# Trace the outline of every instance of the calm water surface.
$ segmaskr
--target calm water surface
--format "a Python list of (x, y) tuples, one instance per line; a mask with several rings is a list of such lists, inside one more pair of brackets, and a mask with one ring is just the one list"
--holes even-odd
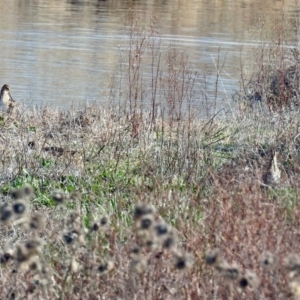
[[(257, 25), (259, 18), (264, 16), (266, 24), (270, 23), (273, 16), (282, 9), (282, 1), (264, 0), (243, 1), (173, 0), (156, 0), (133, 1), (109, 0), (105, 1), (89, 0), (74, 1), (52, 0), (17, 0), (1, 1), (0, 22), (0, 41), (1, 45), (0, 56), (1, 67), (0, 84), (9, 83), (15, 100), (30, 104), (48, 104), (65, 108), (86, 101), (107, 102), (110, 79), (120, 64), (120, 56), (128, 45), (128, 36), (125, 25), (129, 12), (136, 11), (141, 19), (148, 22), (154, 14), (157, 19), (156, 26), (161, 37), (161, 50), (167, 49), (172, 44), (189, 54), (193, 68), (201, 72), (205, 64), (211, 71), (216, 71), (215, 63), (218, 56), (225, 64), (222, 70), (220, 87), (224, 93), (223, 101), (229, 101), (232, 90), (238, 87), (239, 62), (240, 52), (245, 53), (259, 42), (259, 31)], [(285, 1), (285, 9), (293, 16), (292, 2)]]

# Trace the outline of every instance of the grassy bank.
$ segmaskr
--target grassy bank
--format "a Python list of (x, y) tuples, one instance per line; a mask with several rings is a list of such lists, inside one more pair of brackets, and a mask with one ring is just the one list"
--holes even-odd
[[(92, 104), (79, 110), (59, 111), (49, 108), (36, 109), (20, 108), (12, 114), (2, 114), (0, 122), (0, 188), (2, 201), (0, 209), (1, 229), (1, 299), (295, 299), (299, 296), (299, 245), (297, 241), (299, 220), (299, 109), (279, 83), (278, 93), (270, 88), (273, 76), (268, 69), (265, 75), (266, 81), (261, 81), (255, 70), (251, 80), (259, 88), (250, 94), (241, 88), (236, 109), (222, 118), (206, 104), (203, 110), (210, 113), (197, 115), (193, 107), (196, 73), (190, 68), (186, 55), (172, 49), (166, 55), (166, 64), (156, 49), (153, 27), (148, 37), (131, 23), (128, 70), (125, 78), (126, 88), (125, 109), (122, 105), (107, 109)], [(145, 110), (141, 101), (144, 91), (142, 83), (142, 58), (146, 53), (150, 53), (153, 78), (151, 88), (152, 101)], [(262, 177), (268, 167), (271, 150), (276, 150), (282, 175), (279, 184), (266, 187)], [(160, 95), (164, 95), (165, 109), (158, 110)], [(255, 93), (263, 99), (252, 101)], [(242, 77), (244, 86), (250, 82)]]

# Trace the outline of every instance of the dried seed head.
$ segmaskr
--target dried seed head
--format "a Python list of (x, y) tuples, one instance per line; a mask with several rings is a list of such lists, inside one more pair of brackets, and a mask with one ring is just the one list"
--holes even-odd
[(300, 256), (296, 254), (290, 254), (285, 258), (284, 263), (284, 264), (286, 268), (289, 272), (289, 277), (291, 278), (298, 277), (300, 274)]
[(33, 261), (35, 262), (30, 262), (29, 267), (29, 269), (34, 271), (39, 269), (39, 265), (40, 266), (37, 261)]
[(155, 255), (154, 257), (157, 259), (161, 259), (164, 253), (163, 251), (158, 251)]
[(174, 265), (177, 270), (183, 270), (192, 266), (193, 260), (193, 258), (191, 254), (182, 252), (178, 252), (174, 254), (174, 258), (175, 260)]
[(6, 203), (2, 205), (1, 204), (0, 211), (0, 221), (6, 223), (10, 221), (13, 215), (13, 212), (10, 206)]
[(2, 255), (1, 255), (0, 259), (0, 263), (3, 264), (7, 263), (10, 259), (11, 261), (12, 256), (10, 254), (6, 253)]
[(109, 218), (105, 216), (101, 217), (99, 221), (94, 223), (91, 228), (92, 231), (102, 231), (102, 232), (107, 230), (109, 227)]
[(26, 260), (24, 261), (18, 261), (20, 269), (23, 270), (27, 270), (40, 271), (41, 269), (41, 265), (39, 256), (38, 256), (33, 253), (29, 253), (29, 254)]
[(216, 270), (217, 271), (221, 273), (223, 275), (225, 274), (226, 270), (230, 268), (231, 267), (229, 263), (223, 258), (219, 258), (217, 262), (214, 266)]
[(213, 266), (217, 264), (220, 259), (220, 250), (216, 248), (216, 249), (213, 250), (207, 254), (206, 258), (206, 262), (208, 265), (212, 265)]
[(13, 189), (10, 194), (11, 198), (15, 200), (19, 200), (19, 199), (23, 198), (24, 194), (23, 195), (23, 190), (21, 189)]
[(15, 293), (14, 288), (11, 288), (9, 292), (7, 294), (6, 299), (12, 300), (16, 299), (16, 291)]
[(108, 263), (104, 262), (98, 266), (98, 270), (100, 274), (103, 274), (107, 269), (107, 264)]
[(139, 220), (141, 218), (146, 215), (153, 215), (155, 212), (155, 210), (153, 206), (149, 204), (143, 203), (141, 203), (137, 205), (134, 210), (134, 218), (135, 220)]
[(83, 245), (85, 244), (85, 240), (84, 236), (81, 232), (81, 231), (77, 229), (74, 229), (70, 231), (65, 233), (63, 236), (63, 240), (64, 240), (66, 244), (71, 245), (77, 242), (81, 245)]
[(27, 203), (24, 201), (19, 200), (17, 201), (12, 205), (13, 211), (16, 215), (20, 215), (24, 214), (27, 210)]
[(27, 261), (33, 256), (39, 256), (42, 254), (41, 243), (37, 240), (28, 240), (30, 241), (26, 241), (24, 244), (20, 244), (16, 246), (15, 253), (14, 257), (16, 258), (17, 262), (22, 263)]
[(103, 216), (100, 220), (100, 225), (103, 227), (107, 226), (109, 223), (109, 218), (104, 216), (104, 218)]
[(141, 251), (140, 247), (136, 246), (135, 247), (131, 249), (131, 253), (134, 255), (138, 255), (142, 252)]
[(154, 226), (154, 231), (157, 237), (163, 237), (168, 234), (171, 230), (172, 229), (171, 226), (164, 222), (157, 222)]
[(41, 246), (41, 242), (37, 240), (28, 240), (30, 241), (26, 241), (24, 245), (25, 245), (26, 249), (30, 251), (35, 250), (35, 251)]
[(100, 223), (94, 223), (91, 228), (92, 231), (98, 231), (100, 227), (99, 224)]
[(139, 229), (144, 230), (149, 230), (153, 224), (154, 220), (153, 221), (153, 216), (151, 215), (147, 215), (143, 216), (140, 220), (138, 225)]
[(49, 267), (43, 264), (41, 269), (41, 273), (44, 275), (49, 275), (51, 273)]
[(109, 272), (113, 269), (114, 265), (114, 262), (109, 260), (110, 261), (105, 261), (101, 263), (98, 267), (98, 269), (99, 275), (103, 275)]
[(289, 254), (285, 259), (284, 263), (286, 268), (290, 271), (300, 270), (300, 256), (296, 254)]
[(240, 273), (240, 271), (238, 267), (234, 265), (233, 265), (226, 267), (224, 270), (224, 275), (226, 279), (231, 280), (235, 280), (239, 277)]
[(11, 249), (3, 253), (0, 257), (0, 263), (3, 264), (7, 263), (8, 262), (12, 259), (13, 259), (13, 250)]
[(33, 188), (29, 185), (25, 185), (22, 189), (22, 193), (24, 197), (26, 197), (31, 198), (33, 195)]
[(7, 209), (5, 211), (4, 209), (1, 213), (1, 221), (6, 222), (4, 221), (8, 221), (11, 217), (12, 215), (12, 211)]
[(28, 264), (30, 270), (36, 271), (36, 270), (40, 271), (42, 267), (38, 256), (33, 256), (32, 258), (31, 256), (30, 262)]
[(55, 190), (52, 194), (52, 199), (57, 203), (55, 204), (60, 204), (64, 203), (64, 202), (66, 198), (66, 197), (65, 193), (59, 190)]
[(249, 287), (247, 286), (254, 288), (252, 287), (257, 287), (259, 284), (259, 280), (257, 276), (254, 272), (247, 270), (246, 270), (245, 274), (239, 278), (239, 286), (240, 288), (244, 288)]
[(174, 248), (175, 246), (176, 248), (177, 242), (177, 237), (174, 233), (174, 232), (171, 231), (168, 235), (161, 240), (161, 244), (163, 248), (170, 250)]
[(145, 242), (145, 246), (150, 250), (154, 250), (155, 249), (157, 245), (153, 239), (154, 238), (149, 237), (148, 238)]
[(242, 276), (239, 280), (239, 287), (242, 288), (246, 288), (249, 284), (247, 278), (243, 277)]
[(74, 243), (74, 241), (78, 238), (78, 234), (75, 232), (68, 232), (63, 235), (63, 240), (64, 238), (65, 243), (69, 245)]
[(45, 224), (45, 220), (43, 215), (39, 213), (35, 213), (31, 215), (29, 222), (29, 228), (32, 230), (36, 230), (38, 231), (43, 229)]
[(267, 251), (267, 252), (264, 253), (262, 257), (262, 263), (265, 268), (269, 269), (273, 269), (275, 267), (276, 261), (276, 260), (273, 254)]

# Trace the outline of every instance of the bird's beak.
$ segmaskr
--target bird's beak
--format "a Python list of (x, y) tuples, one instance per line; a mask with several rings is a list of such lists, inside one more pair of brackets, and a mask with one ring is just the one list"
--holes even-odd
[(14, 100), (11, 95), (10, 92), (8, 92), (9, 96), (12, 101), (14, 101)]

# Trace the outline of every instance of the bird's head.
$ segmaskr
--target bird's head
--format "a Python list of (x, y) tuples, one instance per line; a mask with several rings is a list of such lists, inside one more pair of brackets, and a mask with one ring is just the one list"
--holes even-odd
[(1, 96), (6, 92), (10, 92), (10, 89), (8, 85), (6, 84), (5, 84), (2, 86), (1, 93), (0, 92)]

